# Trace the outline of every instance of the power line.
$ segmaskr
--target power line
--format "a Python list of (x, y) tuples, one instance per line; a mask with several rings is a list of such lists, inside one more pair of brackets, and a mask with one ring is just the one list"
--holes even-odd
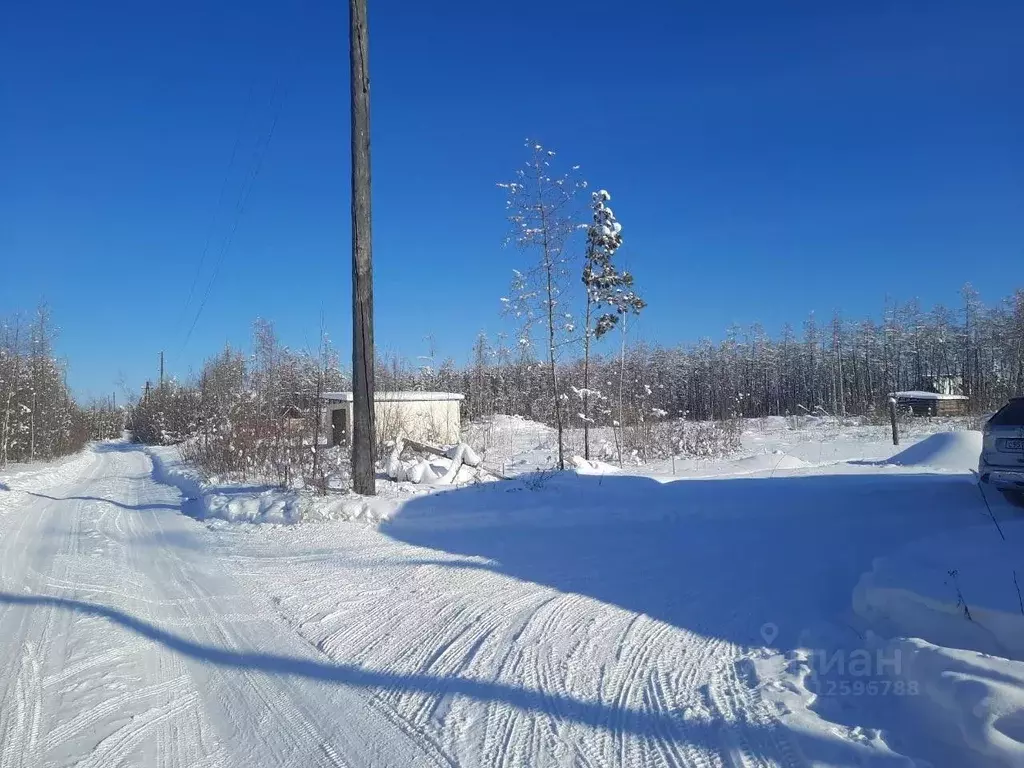
[(220, 215), (231, 174), (241, 144), (243, 132), (249, 112), (254, 92), (254, 85), (250, 85), (242, 115), (218, 195), (216, 204), (197, 267), (185, 302), (182, 306), (175, 323), (173, 335), (177, 336), (186, 313), (194, 295)]
[[(184, 340), (178, 353), (179, 356), (186, 347), (206, 305), (237, 230), (241, 217), (262, 167), (269, 146), (272, 139), (281, 113), (287, 90), (282, 91), (283, 79), (278, 77), (270, 101), (273, 114), (269, 129), (264, 140), (254, 149), (251, 165), (251, 173), (241, 189), (231, 228), (223, 244), (216, 264), (201, 301)], [(276, 98), (276, 108), (274, 104)]]
[[(181, 345), (174, 356), (175, 361), (181, 356), (188, 344), (210, 296), (238, 228), (241, 217), (260, 171), (280, 117), (289, 89), (283, 85), (290, 80), (291, 71), (296, 64), (301, 51), (294, 48), (281, 62), (267, 108), (273, 115), (265, 138), (254, 149), (250, 165), (250, 172), (240, 189), (231, 227), (223, 242), (211, 276)], [(227, 184), (227, 175), (218, 200), (217, 215), (208, 235), (199, 264), (190, 289), (188, 298), (182, 310), (183, 318), (196, 292), (200, 276), (216, 227)], [(229, 174), (241, 144), (242, 129), (245, 123), (243, 119), (228, 168)], [(255, 86), (251, 86), (246, 104), (246, 116), (254, 100)], [(295, 19), (305, 18), (304, 12), (288, 18)], [(308, 1), (299, 3), (302, 10), (308, 5)], [(178, 333), (180, 326), (176, 325), (174, 335)]]

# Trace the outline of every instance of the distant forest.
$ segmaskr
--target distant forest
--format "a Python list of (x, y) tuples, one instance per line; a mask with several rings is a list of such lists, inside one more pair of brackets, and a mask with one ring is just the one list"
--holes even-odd
[[(879, 413), (890, 391), (919, 388), (938, 376), (957, 378), (973, 412), (984, 413), (1024, 390), (1024, 288), (992, 305), (984, 305), (970, 285), (963, 287), (960, 306), (923, 309), (917, 301), (887, 305), (880, 317), (853, 320), (836, 313), (831, 318), (807, 317), (798, 331), (788, 324), (775, 339), (758, 326), (728, 329), (724, 340), (669, 347), (634, 343), (617, 328), (598, 344), (591, 360), (589, 424), (626, 426), (674, 419), (709, 420), (794, 414), (867, 415)], [(14, 317), (0, 325), (0, 463), (49, 458), (77, 450), (90, 438), (117, 436), (128, 418), (147, 442), (174, 442), (214, 427), (249, 424), (254, 435), (279, 433), (278, 420), (306, 419), (312, 430), (318, 393), (350, 386), (339, 357), (325, 339), (316, 352), (296, 352), (280, 345), (269, 322), (257, 321), (252, 351), (224, 350), (188, 381), (169, 380), (144, 397), (125, 392), (125, 410), (109, 402), (76, 404), (66, 384), (64, 367), (53, 351), (56, 334), (46, 306), (29, 317)], [(503, 412), (552, 424), (554, 415), (547, 370), (529, 343), (511, 344), (504, 334), (493, 340), (481, 333), (467, 363), (418, 364), (396, 357), (378, 359), (376, 388), (456, 391), (467, 394), (464, 417), (469, 420)], [(567, 426), (582, 426), (582, 362), (574, 344), (561, 345), (557, 370)]]
[[(592, 409), (591, 416), (600, 424), (619, 418), (617, 400), (621, 372), (624, 396), (622, 422), (627, 425), (639, 419), (685, 417), (699, 420), (825, 412), (834, 415), (865, 415), (883, 407), (890, 392), (922, 387), (938, 376), (958, 377), (973, 412), (981, 413), (1001, 405), (1009, 396), (1024, 393), (1024, 288), (993, 305), (985, 307), (969, 284), (961, 290), (962, 303), (955, 310), (941, 305), (924, 310), (917, 301), (888, 305), (878, 318), (850, 320), (837, 313), (828, 319), (810, 315), (797, 332), (789, 323), (772, 339), (760, 325), (730, 328), (722, 341), (670, 347), (631, 344), (627, 334), (624, 355), (616, 331), (597, 347), (605, 356), (591, 362), (591, 380), (605, 406)], [(501, 338), (493, 343), (481, 334), (474, 348), (471, 363), (461, 370), (448, 362), (435, 372), (394, 369), (387, 386), (451, 389), (466, 392), (469, 417), (501, 413), (517, 414), (544, 421), (551, 420), (550, 396), (530, 347), (510, 348)], [(567, 349), (560, 370), (564, 391), (572, 398), (580, 380), (580, 365)]]

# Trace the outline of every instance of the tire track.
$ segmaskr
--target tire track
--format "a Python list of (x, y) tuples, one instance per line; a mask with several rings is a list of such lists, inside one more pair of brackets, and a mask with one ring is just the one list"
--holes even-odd
[[(5, 661), (0, 728), (0, 768), (34, 764), (157, 764), (177, 768), (206, 764), (233, 768), (262, 764), (305, 766), (423, 765), (440, 768), (462, 765), (527, 766), (751, 768), (798, 765), (784, 732), (746, 673), (737, 646), (596, 599), (511, 577), (499, 564), (411, 546), (356, 527), (326, 547), (316, 528), (206, 527), (172, 509), (176, 493), (148, 479), (148, 458), (128, 449), (99, 454), (52, 496), (90, 496), (115, 502), (25, 500), (32, 515), (0, 515), (0, 583), (14, 592), (74, 597), (119, 611), (195, 645), (186, 652), (100, 616), (86, 616), (54, 607), (5, 606), (0, 618), (3, 637), (33, 644)], [(338, 664), (392, 676), (378, 688), (345, 685), (329, 670)], [(480, 697), (453, 692), (456, 679), (494, 688)], [(275, 656), (302, 662), (312, 674), (295, 674), (291, 662), (275, 666)]]
[[(80, 768), (108, 768), (112, 766), (124, 764), (135, 748), (143, 743), (153, 729), (166, 725), (175, 719), (180, 720), (182, 715), (197, 703), (198, 696), (194, 693), (190, 693), (168, 703), (149, 709), (138, 715), (133, 715), (128, 723), (103, 739), (90, 755), (79, 763)], [(190, 765), (193, 763), (181, 763), (181, 765)]]
[(32, 766), (37, 764), (41, 719), (41, 687), (39, 677), (39, 666), (34, 645), (27, 641), (22, 651), (18, 672), (14, 684), (14, 695), (13, 720), (9, 719), (10, 715), (10, 707), (5, 704), (4, 711), (9, 716), (2, 721), (3, 747), (0, 751), (0, 767), (5, 768), (15, 768), (15, 766)]
[(175, 679), (167, 680), (107, 698), (95, 706), (84, 711), (47, 733), (45, 744), (46, 749), (55, 749), (77, 734), (93, 729), (98, 724), (119, 714), (130, 710), (132, 705), (144, 702), (149, 699), (169, 696), (177, 698), (185, 696), (189, 693), (188, 679), (184, 676)]

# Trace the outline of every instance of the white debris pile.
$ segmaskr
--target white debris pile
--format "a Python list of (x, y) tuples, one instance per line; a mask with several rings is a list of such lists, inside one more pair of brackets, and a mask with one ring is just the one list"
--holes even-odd
[[(393, 445), (384, 467), (386, 475), (394, 481), (428, 485), (457, 485), (474, 482), (483, 482), (495, 480), (496, 476), (481, 466), (481, 457), (465, 442), (445, 449), (399, 438)], [(402, 458), (404, 454), (411, 454), (410, 458)]]
[(577, 474), (584, 475), (601, 475), (621, 472), (620, 468), (606, 462), (599, 460), (589, 460), (579, 456), (573, 456), (571, 462)]

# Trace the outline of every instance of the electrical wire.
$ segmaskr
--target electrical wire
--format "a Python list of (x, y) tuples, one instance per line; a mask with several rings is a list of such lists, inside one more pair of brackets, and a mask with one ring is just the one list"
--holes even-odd
[(177, 355), (181, 355), (187, 346), (211, 295), (238, 228), (241, 218), (262, 168), (268, 148), (273, 138), (287, 93), (287, 89), (283, 87), (283, 78), (278, 77), (269, 103), (273, 113), (269, 128), (265, 136), (255, 147), (250, 164), (250, 172), (240, 191), (231, 227), (223, 243), (214, 268), (205, 291)]
[(254, 91), (254, 84), (249, 89), (236, 135), (218, 195), (216, 204), (197, 266), (188, 293), (186, 300), (182, 306), (174, 326), (173, 336), (177, 336), (184, 318), (193, 298), (217, 225), (226, 195), (228, 185), (238, 152), (241, 145), (243, 133), (249, 113)]

